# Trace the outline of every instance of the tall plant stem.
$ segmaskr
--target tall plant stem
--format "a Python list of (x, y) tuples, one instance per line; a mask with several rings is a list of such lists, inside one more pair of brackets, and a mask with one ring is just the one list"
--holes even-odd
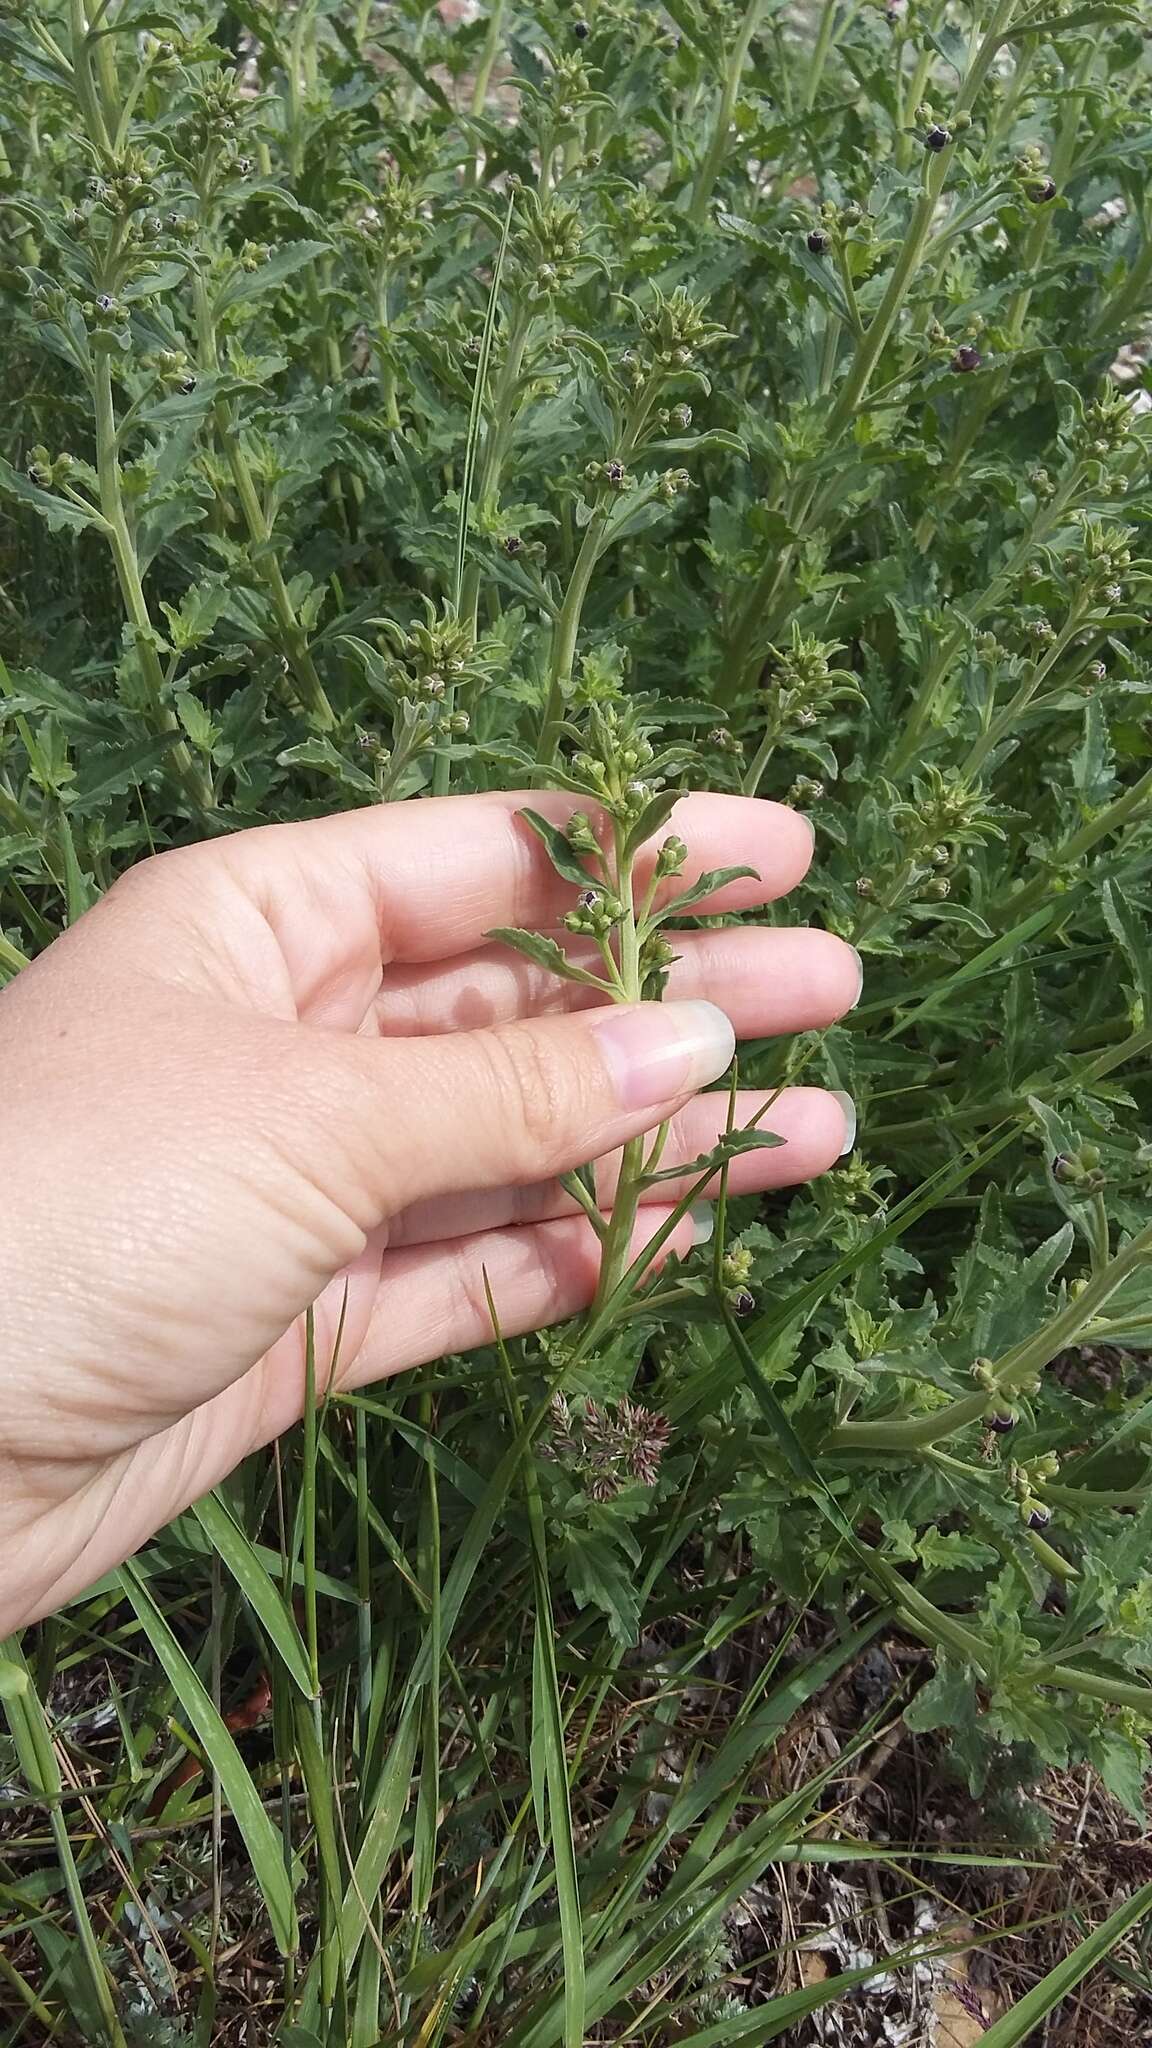
[(583, 607), (602, 544), (609, 513), (605, 510), (597, 512), (589, 523), (553, 630), (548, 691), (537, 750), (537, 759), (542, 769), (548, 769), (554, 762), (567, 691), (572, 675)]
[[(845, 435), (866, 392), (929, 246), (949, 167), (951, 148), (926, 155), (921, 195), (914, 208), (897, 260), (877, 311), (860, 336), (851, 365), (829, 413), (826, 428), (827, 447), (834, 448)], [(769, 596), (787, 572), (796, 545), (792, 541), (781, 556), (766, 560), (757, 576), (734, 633), (729, 653), (729, 673), (723, 699), (732, 702), (751, 681), (759, 658), (762, 622)], [(953, 104), (951, 119), (969, 111), (1005, 38), (1017, 0), (997, 0), (988, 29), (980, 41)], [(801, 516), (791, 522), (801, 528), (816, 495), (812, 492)]]
[(69, 16), (71, 39), (71, 61), (81, 113), (90, 140), (103, 155), (111, 155), (111, 140), (92, 66), (92, 53), (88, 27), (83, 0), (69, 0)]
[(699, 227), (706, 219), (712, 194), (729, 146), (729, 137), (743, 73), (751, 45), (765, 11), (767, 0), (749, 0), (740, 30), (729, 53), (709, 147), (698, 172), (688, 213), (691, 222)]
[(1039, 514), (1012, 552), (1005, 565), (978, 599), (972, 601), (945, 639), (919, 687), (902, 734), (888, 767), (894, 777), (904, 772), (915, 757), (925, 729), (931, 722), (939, 690), (956, 658), (964, 648), (968, 632), (1002, 600), (1029, 556), (1057, 527), (1079, 492), (1083, 474), (1076, 466)]
[[(1039, 1331), (1001, 1356), (992, 1367), (996, 1389), (1007, 1394), (1023, 1385), (1077, 1338), (1130, 1274), (1152, 1259), (1152, 1228), (1150, 1224), (1086, 1283), (1082, 1290)], [(925, 1415), (888, 1421), (846, 1423), (832, 1433), (825, 1447), (833, 1451), (844, 1449), (905, 1452), (929, 1446), (982, 1418), (986, 1410), (990, 1394), (984, 1389)]]
[[(180, 732), (179, 722), (165, 699), (167, 686), (157, 647), (158, 636), (152, 622), (142, 584), (136, 551), (124, 509), (118, 454), (115, 412), (109, 357), (102, 353), (95, 357), (93, 392), (98, 485), (103, 525), (111, 552), (124, 607), (136, 637), (137, 652), (149, 697), (152, 721), (161, 732)], [(194, 761), (184, 739), (174, 741), (168, 759), (185, 794), (198, 808), (214, 809), (215, 797), (210, 779)]]
[[(618, 1287), (629, 1263), (630, 1244), (642, 1192), (639, 1185), (648, 1139), (641, 1136), (630, 1141), (623, 1147), (618, 1181), (609, 1222), (604, 1238), (598, 1286), (588, 1318), (593, 1324)], [(619, 970), (624, 1000), (635, 1004), (642, 999), (639, 934), (633, 890), (632, 858), (625, 854), (625, 832), (618, 823), (615, 827), (615, 861), (617, 890), (626, 910), (618, 930)]]
[(988, 757), (1001, 742), (1013, 734), (1017, 723), (1034, 699), (1048, 676), (1073, 642), (1080, 627), (1086, 605), (1074, 605), (1063, 628), (1043, 659), (1034, 665), (1009, 703), (991, 718), (987, 727), (973, 744), (961, 765), (960, 774), (963, 780), (970, 782), (980, 773)]
[(471, 102), (471, 111), (474, 118), (482, 116), (486, 105), (491, 76), (502, 35), (506, 8), (506, 0), (494, 0), (489, 16), (488, 25), (480, 61), (474, 78)]
[[(987, 421), (1012, 386), (1011, 362), (987, 375), (957, 424), (948, 460), (935, 493), (936, 498), (958, 478), (971, 449)], [(1050, 206), (1042, 205), (1026, 234), (1019, 261), (1019, 273), (1025, 280), (1011, 297), (1005, 323), (1005, 347), (1009, 357), (1020, 348), (1035, 287), (1034, 283), (1054, 218)], [(1068, 94), (1050, 164), (1051, 175), (1059, 190), (1063, 188), (1073, 169), (1084, 103), (1098, 53), (1096, 44), (1090, 40), (1082, 56)], [(916, 529), (917, 544), (927, 547), (936, 529), (936, 515), (930, 510), (925, 513)]]
[[(246, 528), (256, 551), (255, 564), (268, 592), (281, 637), (283, 655), (295, 681), (298, 696), (312, 723), (321, 731), (331, 730), (336, 721), (286, 584), (273, 541), (273, 526), (261, 501), (230, 401), (219, 399), (213, 409), (213, 420), (219, 443), (229, 465)], [(213, 313), (203, 276), (197, 271), (194, 281), (199, 366), (210, 375), (219, 369)], [(206, 232), (210, 229), (206, 200), (202, 202), (202, 223)]]

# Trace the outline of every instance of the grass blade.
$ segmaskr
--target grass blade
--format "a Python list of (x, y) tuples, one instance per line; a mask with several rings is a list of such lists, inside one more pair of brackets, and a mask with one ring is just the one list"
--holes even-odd
[(221, 1789), (241, 1833), (268, 1912), (270, 1926), (281, 1954), (294, 1954), (297, 1944), (297, 1926), (292, 1888), (285, 1865), (281, 1838), (266, 1812), (243, 1758), (204, 1686), (155, 1601), (132, 1560), (120, 1568), (120, 1582), (165, 1673), (175, 1695), (220, 1782)]
[(236, 1583), (291, 1678), (306, 1698), (313, 1698), (313, 1685), (307, 1655), (293, 1616), (277, 1586), (273, 1582), (256, 1549), (219, 1496), (213, 1493), (194, 1505), (192, 1511), (220, 1559)]
[(1141, 1887), (1021, 1999), (982, 2036), (982, 2048), (1019, 2048), (1071, 1992), (1152, 1909), (1152, 1882)]

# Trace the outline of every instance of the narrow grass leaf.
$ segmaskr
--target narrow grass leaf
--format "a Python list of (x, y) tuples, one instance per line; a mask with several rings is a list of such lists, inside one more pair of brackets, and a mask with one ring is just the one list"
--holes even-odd
[(281, 1838), (267, 1814), (248, 1769), (211, 1698), (161, 1612), (132, 1560), (120, 1568), (119, 1579), (182, 1709), (220, 1783), (222, 1794), (236, 1821), (264, 1899), (273, 1936), (282, 1955), (294, 1954), (297, 1943), (297, 1924), (291, 1883), (285, 1865)]

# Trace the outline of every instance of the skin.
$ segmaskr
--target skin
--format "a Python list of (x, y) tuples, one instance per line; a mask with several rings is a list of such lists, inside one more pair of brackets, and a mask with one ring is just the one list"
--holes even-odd
[[(144, 861), (0, 995), (0, 1066), (8, 1077), (0, 1216), (4, 1440), (0, 1455), (1, 1634), (39, 1617), (85, 1588), (303, 1412), (305, 1310), (314, 1303), (319, 1366), (346, 1390), (491, 1339), (485, 1274), (507, 1335), (572, 1316), (592, 1300), (599, 1247), (556, 1176), (673, 1117), (664, 1165), (699, 1156), (724, 1128), (727, 1094), (699, 1094), (680, 1037), (702, 998), (726, 1011), (739, 1038), (826, 1026), (853, 1005), (860, 989), (857, 955), (829, 933), (753, 926), (680, 934), (667, 1003), (609, 1010), (483, 937), (495, 925), (554, 928), (572, 901), (510, 794), (428, 801), (247, 832)], [(762, 879), (731, 884), (700, 910), (746, 910), (786, 894), (808, 869), (812, 834), (802, 817), (759, 799), (686, 796), (670, 821), (691, 852), (677, 891), (705, 869), (748, 863)], [(827, 1170), (845, 1146), (845, 1112), (834, 1095), (808, 1088), (785, 1092), (766, 1121), (787, 1143), (737, 1160), (730, 1183), (739, 1192), (795, 1184)], [(662, 1183), (639, 1242), (660, 1225), (680, 1188)], [(530, 804), (563, 823), (574, 800), (534, 793)], [(333, 1342), (346, 1297), (344, 1338), (332, 1369)], [(762, 1098), (745, 1097), (737, 1120), (757, 1114)], [(610, 1205), (613, 1167), (605, 1163), (601, 1198)], [(689, 1249), (686, 1223), (670, 1249)]]

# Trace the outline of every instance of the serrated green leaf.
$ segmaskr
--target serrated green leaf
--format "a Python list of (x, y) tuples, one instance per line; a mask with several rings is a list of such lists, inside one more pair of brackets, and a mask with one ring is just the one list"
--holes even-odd
[(103, 524), (100, 514), (94, 509), (90, 511), (51, 491), (42, 488), (20, 474), (4, 458), (0, 457), (0, 491), (29, 504), (44, 520), (51, 531), (72, 530), (77, 531)]
[(316, 240), (303, 240), (286, 243), (254, 270), (246, 271), (238, 267), (217, 297), (214, 310), (217, 318), (238, 306), (250, 304), (278, 286), (306, 265), (329, 251), (329, 244)]
[(653, 915), (652, 922), (656, 924), (682, 916), (692, 907), (705, 901), (736, 880), (749, 879), (760, 881), (759, 871), (747, 866), (736, 866), (706, 872)]
[(564, 832), (526, 806), (517, 813), (544, 844), (552, 864), (561, 877), (582, 889), (589, 885), (591, 874), (571, 848)]
[(606, 995), (612, 995), (614, 991), (608, 982), (572, 962), (557, 941), (551, 937), (514, 928), (496, 927), (485, 932), (486, 939), (509, 946), (551, 974), (596, 988)]
[(658, 1170), (643, 1176), (642, 1185), (647, 1186), (675, 1180), (696, 1178), (710, 1170), (718, 1171), (726, 1161), (752, 1151), (777, 1148), (787, 1142), (772, 1132), (756, 1128), (735, 1129), (722, 1137), (712, 1149), (681, 1165)]

